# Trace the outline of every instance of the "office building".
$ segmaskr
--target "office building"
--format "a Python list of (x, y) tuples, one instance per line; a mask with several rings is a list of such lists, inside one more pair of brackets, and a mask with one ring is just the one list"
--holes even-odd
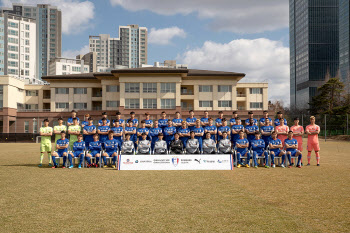
[(89, 65), (85, 64), (84, 60), (75, 59), (61, 58), (54, 58), (49, 60), (49, 75), (65, 75), (72, 74), (89, 73)]
[(339, 67), (340, 71), (341, 79), (345, 84), (349, 85), (348, 75), (350, 78), (350, 62), (349, 58), (350, 54), (350, 17), (349, 18), (350, 5), (349, 1), (345, 0), (339, 2)]

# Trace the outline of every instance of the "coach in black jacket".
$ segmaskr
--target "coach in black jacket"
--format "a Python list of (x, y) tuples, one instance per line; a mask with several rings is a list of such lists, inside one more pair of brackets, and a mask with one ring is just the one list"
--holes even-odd
[(183, 150), (183, 143), (179, 138), (179, 134), (177, 133), (175, 133), (174, 138), (175, 138), (170, 144), (171, 155), (172, 154), (182, 154)]

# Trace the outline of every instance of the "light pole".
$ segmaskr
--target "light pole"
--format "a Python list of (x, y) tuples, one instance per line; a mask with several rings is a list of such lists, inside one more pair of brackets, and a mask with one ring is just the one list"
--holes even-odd
[(35, 129), (36, 125), (37, 127), (36, 122), (36, 118), (33, 118), (33, 138), (32, 139), (34, 140), (35, 135), (34, 135), (36, 130)]

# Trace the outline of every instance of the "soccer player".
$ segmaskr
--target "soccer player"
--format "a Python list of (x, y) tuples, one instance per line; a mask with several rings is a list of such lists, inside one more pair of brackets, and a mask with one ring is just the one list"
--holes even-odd
[(281, 157), (282, 157), (282, 162), (281, 167), (285, 168), (284, 164), (285, 158), (285, 153), (282, 148), (283, 148), (283, 144), (281, 140), (277, 138), (277, 134), (276, 131), (272, 131), (271, 136), (272, 137), (270, 141), (269, 142), (270, 153), (271, 159), (271, 165), (274, 169), (275, 167), (275, 163), (274, 159), (276, 156)]
[(164, 133), (164, 130), (167, 126), (168, 128), (168, 119), (166, 117), (166, 113), (163, 111), (161, 114), (161, 119), (158, 120), (159, 127), (161, 128)]
[(254, 115), (252, 111), (249, 111), (248, 113), (248, 117), (245, 121), (245, 125), (248, 126), (246, 125), (250, 125), (250, 122), (252, 118), (253, 120), (253, 125), (257, 125), (258, 124), (257, 119), (254, 118)]
[(113, 132), (113, 137), (116, 141), (117, 139), (118, 144), (118, 148), (121, 149), (122, 142), (123, 140), (123, 134), (124, 128), (119, 125), (119, 121), (115, 121), (114, 125), (111, 129)]
[(202, 141), (204, 134), (204, 130), (201, 126), (201, 122), (200, 119), (197, 119), (196, 121), (196, 125), (193, 131), (195, 134), (195, 138), (198, 140), (199, 144), (199, 149), (201, 152), (202, 148)]
[(132, 148), (137, 148), (137, 144), (136, 141), (137, 143), (136, 127), (133, 126), (133, 122), (132, 120), (128, 120), (127, 123), (127, 125), (124, 130), (125, 134), (125, 136), (128, 135), (130, 135), (129, 139), (134, 142), (134, 147)]
[(224, 118), (220, 121), (222, 122), (222, 126), (218, 128), (218, 135), (217, 139), (218, 143), (222, 138), (223, 140), (223, 132), (227, 132), (226, 133), (231, 131), (230, 127), (226, 125), (228, 124), (227, 123), (226, 118)]
[(176, 129), (177, 132), (180, 128), (181, 130), (183, 119), (181, 119), (181, 117), (180, 112), (176, 112), (175, 114), (175, 118), (172, 120), (173, 124), (173, 125)]
[(162, 133), (162, 129), (159, 126), (158, 120), (156, 120), (155, 119), (153, 128), (151, 128), (149, 134), (151, 138), (151, 148), (153, 152), (155, 144), (155, 143), (159, 137), (158, 135), (161, 133)]
[(138, 145), (138, 153), (141, 154), (149, 154), (150, 152), (151, 147), (151, 143), (148, 139), (147, 141), (147, 135), (146, 133), (142, 133), (142, 140), (139, 140)]
[[(125, 139), (122, 145), (121, 153), (129, 155), (133, 154), (133, 151), (135, 147), (134, 146), (134, 142), (131, 140), (130, 139), (131, 134), (126, 134), (125, 137)], [(131, 124), (132, 126), (132, 121)]]
[(320, 132), (320, 128), (319, 126), (315, 124), (315, 118), (316, 117), (312, 116), (310, 118), (310, 123), (307, 127), (306, 125), (305, 133), (308, 134), (308, 142), (307, 146), (308, 154), (307, 156), (308, 162), (307, 166), (310, 166), (311, 154), (312, 150), (314, 150), (316, 155), (317, 166), (320, 166), (319, 161), (320, 161), (320, 157), (319, 152), (320, 148), (319, 144), (318, 135)]
[(255, 134), (255, 138), (256, 139), (252, 140), (251, 144), (253, 152), (254, 167), (256, 168), (258, 167), (257, 164), (258, 164), (257, 157), (260, 156), (265, 155), (265, 160), (264, 162), (265, 168), (268, 168), (268, 152), (263, 150), (265, 149), (265, 142), (264, 140), (260, 138), (260, 134), (261, 133), (257, 132)]
[(289, 161), (290, 167), (294, 165), (291, 161), (291, 157), (293, 157), (298, 156), (298, 160), (297, 165), (298, 168), (301, 168), (301, 161), (302, 155), (300, 151), (298, 149), (298, 141), (294, 138), (293, 137), (293, 131), (289, 131), (288, 133), (288, 137), (285, 141), (286, 153), (287, 156)]
[(163, 133), (159, 133), (157, 141), (155, 141), (154, 150), (154, 154), (166, 154), (167, 152), (167, 145), (166, 141), (163, 140)]
[(194, 116), (194, 112), (195, 111), (191, 110), (189, 111), (190, 117), (189, 117), (186, 119), (187, 125), (190, 131), (193, 131), (194, 127), (195, 129), (196, 120), (197, 120)]
[(230, 125), (231, 127), (236, 124), (236, 119), (238, 116), (238, 115), (236, 111), (233, 111), (233, 115), (231, 119), (230, 120)]
[(209, 132), (205, 133), (206, 137), (203, 141), (203, 154), (216, 154), (215, 150), (216, 148), (216, 144), (215, 139), (214, 141), (211, 137), (211, 133)]
[(132, 126), (136, 128), (137, 128), (139, 123), (138, 119), (135, 118), (135, 112), (131, 111), (133, 112), (130, 112), (130, 117), (127, 121), (128, 123), (130, 119), (131, 120), (133, 124)]
[(167, 143), (168, 146), (174, 139), (174, 134), (176, 133), (176, 129), (173, 125), (172, 127), (172, 121), (168, 121), (168, 127), (164, 128), (164, 131), (163, 132), (165, 136), (165, 140)]
[(186, 149), (187, 154), (200, 154), (200, 148), (199, 150), (200, 145), (198, 139), (195, 138), (195, 132), (193, 131), (191, 131), (190, 135), (190, 139), (187, 140)]
[(287, 125), (287, 120), (284, 118), (283, 117), (283, 115), (281, 111), (277, 112), (277, 118), (275, 118), (274, 122), (275, 126), (279, 126), (280, 125), (280, 121), (282, 118), (284, 122), (284, 125)]
[(259, 128), (258, 126), (254, 124), (254, 119), (250, 118), (250, 124), (245, 127), (245, 131), (247, 135), (247, 139), (249, 142), (249, 148), (251, 145), (251, 141), (255, 139), (255, 133), (258, 133), (259, 132)]
[[(88, 167), (94, 167), (92, 166), (98, 167), (99, 161), (101, 154), (100, 155), (102, 148), (102, 144), (99, 140), (99, 134), (96, 133), (93, 137), (94, 141), (90, 142), (89, 145), (89, 153), (86, 154), (86, 160), (88, 164)], [(94, 157), (96, 158), (96, 164), (91, 164), (91, 158)]]
[(67, 155), (68, 149), (67, 149), (69, 145), (69, 140), (65, 138), (66, 134), (65, 131), (62, 131), (61, 133), (61, 137), (56, 143), (56, 147), (57, 151), (54, 151), (52, 154), (52, 159), (54, 166), (51, 168), (57, 168), (58, 166), (58, 164), (56, 162), (56, 157), (63, 157), (63, 163), (62, 168), (65, 168), (66, 164)]
[(205, 129), (204, 130), (205, 134), (210, 133), (211, 137), (210, 138), (216, 143), (217, 132), (217, 128), (214, 124), (213, 126), (213, 119), (210, 117), (208, 121), (209, 122), (207, 126), (203, 128)]
[(272, 125), (272, 120), (273, 119), (269, 118), (268, 113), (268, 111), (264, 110), (263, 112), (263, 116), (264, 117), (260, 118), (259, 123), (260, 121), (260, 126), (268, 126), (268, 124), (265, 124), (265, 121), (267, 117), (269, 121), (269, 125), (273, 126)]
[(209, 125), (209, 115), (208, 111), (204, 111), (204, 118), (203, 116), (200, 120), (201, 122), (201, 126), (204, 128)]
[(242, 131), (244, 132), (245, 128), (244, 127), (241, 123), (241, 120), (238, 116), (235, 120), (235, 123), (237, 124), (232, 125), (231, 132), (231, 140), (233, 147), (236, 145), (236, 142), (239, 138), (239, 132)]
[(67, 129), (66, 125), (63, 125), (63, 120), (60, 116), (58, 119), (58, 125), (54, 126), (54, 127), (53, 131), (55, 135), (55, 145), (58, 139), (60, 139), (61, 136), (61, 132), (64, 131), (65, 131), (66, 133)]
[(179, 135), (180, 134), (176, 133), (175, 132), (174, 139), (170, 144), (170, 147), (169, 147), (171, 151), (171, 154), (182, 154), (183, 150), (183, 144), (181, 140), (179, 139)]
[(249, 151), (248, 149), (249, 145), (249, 141), (245, 138), (244, 137), (244, 132), (243, 130), (239, 132), (239, 138), (236, 142), (237, 164), (238, 162), (237, 166), (238, 168), (242, 166), (244, 166), (241, 158), (242, 156), (246, 156), (247, 157), (246, 166), (247, 167), (249, 168), (249, 164), (251, 156)]
[(223, 114), (224, 116), (223, 111), (219, 111), (219, 117), (215, 120), (215, 124), (218, 129), (223, 126), (223, 124), (222, 120), (224, 119)]
[(105, 117), (106, 121), (106, 125), (109, 126), (110, 126), (110, 121), (107, 116), (107, 114), (108, 113), (104, 112), (102, 114), (102, 119), (99, 120), (98, 125), (98, 126), (102, 126), (103, 124), (103, 120)]
[(107, 139), (104, 143), (105, 152), (102, 155), (102, 157), (105, 169), (107, 166), (107, 157), (112, 157), (112, 168), (115, 168), (116, 166), (116, 162), (118, 155), (117, 150), (118, 152), (118, 148), (119, 142), (113, 137), (114, 135), (114, 133), (111, 129), (108, 133), (108, 141)]
[(73, 118), (73, 125), (71, 125), (68, 127), (69, 141), (69, 149), (71, 150), (73, 149), (73, 145), (78, 139), (77, 137), (80, 133), (81, 135), (81, 126), (80, 126), (77, 118)]
[(141, 122), (141, 127), (136, 130), (137, 134), (138, 140), (139, 141), (143, 139), (143, 136), (141, 136), (145, 133), (147, 136), (148, 139), (149, 137), (149, 130), (150, 129), (146, 128), (146, 122), (147, 121), (143, 120)]
[(125, 124), (124, 120), (122, 119), (121, 118), (121, 114), (118, 110), (118, 112), (116, 112), (116, 118), (117, 119), (113, 120), (114, 125), (117, 120), (119, 122), (119, 126), (124, 128)]
[(185, 148), (186, 146), (187, 141), (190, 136), (190, 131), (188, 127), (187, 128), (187, 123), (188, 122), (184, 121), (182, 123), (182, 128), (177, 132), (179, 135), (179, 137), (182, 142), (184, 146)]
[(104, 148), (104, 143), (108, 138), (108, 132), (110, 131), (110, 127), (107, 124), (107, 120), (108, 119), (104, 118), (102, 120), (102, 125), (97, 127), (97, 132), (100, 136), (99, 135), (100, 141), (102, 144), (102, 148)]
[(94, 135), (96, 134), (96, 126), (93, 125), (93, 119), (94, 118), (90, 117), (88, 119), (88, 125), (86, 125), (83, 129), (83, 133), (85, 136), (85, 144), (86, 148), (89, 148), (89, 143), (93, 141), (94, 141), (93, 136)]
[(261, 126), (260, 131), (261, 131), (262, 139), (264, 140), (265, 144), (265, 150), (269, 144), (269, 140), (271, 139), (271, 132), (274, 131), (274, 127), (271, 125), (272, 121), (270, 123), (270, 119), (268, 118), (266, 118), (264, 122), (265, 122), (265, 125), (263, 126)]
[(68, 118), (67, 123), (68, 126), (73, 125), (73, 119), (76, 118), (78, 122), (79, 125), (80, 121), (80, 120), (77, 116), (77, 112), (74, 110), (72, 110), (71, 113), (71, 117)]
[(293, 138), (297, 140), (298, 144), (298, 148), (297, 148), (301, 153), (303, 150), (303, 146), (302, 137), (304, 133), (304, 129), (302, 125), (301, 127), (299, 124), (299, 118), (297, 117), (295, 118), (294, 119), (294, 124), (290, 129), (293, 133)]
[(276, 130), (275, 130), (278, 136), (277, 137), (282, 141), (283, 147), (284, 145), (285, 138), (286, 140), (288, 135), (289, 129), (290, 128), (286, 125), (284, 125), (284, 120), (282, 119), (280, 119), (280, 125), (278, 126), (276, 126)]
[(40, 164), (37, 166), (41, 167), (42, 165), (43, 160), (44, 156), (44, 154), (46, 151), (48, 156), (49, 162), (49, 166), (51, 166), (51, 138), (53, 131), (52, 127), (49, 127), (49, 121), (48, 119), (44, 119), (44, 127), (41, 127), (40, 130), (41, 141), (40, 150), (41, 151)]
[(85, 142), (82, 140), (84, 135), (80, 134), (78, 136), (78, 141), (74, 142), (73, 147), (73, 152), (72, 152), (68, 154), (68, 158), (70, 163), (70, 166), (67, 168), (73, 168), (73, 158), (78, 157), (79, 157), (79, 163), (78, 167), (80, 170), (84, 157)]
[(218, 148), (218, 152), (221, 154), (231, 154), (232, 150), (232, 145), (230, 139), (228, 139), (227, 134), (227, 133), (225, 130), (222, 134), (222, 138), (219, 142)]
[(81, 127), (83, 128), (89, 124), (88, 119), (90, 116), (90, 114), (85, 114), (84, 119), (85, 120), (81, 122)]
[(153, 124), (153, 122), (150, 118), (150, 114), (147, 112), (146, 111), (145, 116), (146, 116), (145, 123), (146, 128), (148, 129), (152, 128)]

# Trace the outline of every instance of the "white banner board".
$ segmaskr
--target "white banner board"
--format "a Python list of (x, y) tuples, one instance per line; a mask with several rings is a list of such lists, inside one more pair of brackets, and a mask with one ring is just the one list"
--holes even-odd
[(118, 170), (232, 170), (233, 166), (232, 155), (213, 155), (119, 155), (118, 162)]

